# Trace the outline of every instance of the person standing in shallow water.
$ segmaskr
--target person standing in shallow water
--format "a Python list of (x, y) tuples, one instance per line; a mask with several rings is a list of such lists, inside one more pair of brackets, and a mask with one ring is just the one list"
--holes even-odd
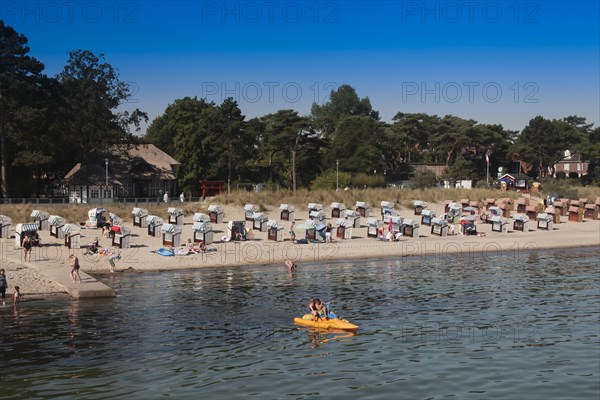
[(22, 296), (20, 292), (20, 288), (19, 286), (15, 286), (15, 290), (13, 294), (13, 302), (16, 307), (19, 303)]
[(289, 271), (291, 272), (295, 272), (297, 268), (297, 264), (294, 263), (291, 259), (287, 259), (285, 263), (288, 268)]
[(1, 300), (4, 306), (4, 300), (6, 296), (6, 290), (8, 287), (7, 280), (5, 275), (5, 271), (4, 269), (0, 269), (0, 296), (2, 300)]

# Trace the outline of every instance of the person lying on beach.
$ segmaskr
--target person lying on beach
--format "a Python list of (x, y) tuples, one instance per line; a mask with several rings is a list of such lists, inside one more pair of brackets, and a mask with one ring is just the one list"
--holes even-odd
[(297, 265), (290, 259), (289, 259), (285, 262), (290, 272), (295, 272), (297, 267)]
[(388, 241), (393, 242), (399, 240), (400, 235), (398, 234), (400, 233), (395, 234), (391, 231), (389, 231), (384, 237), (380, 238), (379, 239), (383, 241)]
[(187, 250), (191, 253), (197, 253), (201, 252), (203, 253), (207, 251), (207, 249), (206, 245), (204, 241), (201, 241), (197, 243), (193, 243), (189, 238), (186, 246)]

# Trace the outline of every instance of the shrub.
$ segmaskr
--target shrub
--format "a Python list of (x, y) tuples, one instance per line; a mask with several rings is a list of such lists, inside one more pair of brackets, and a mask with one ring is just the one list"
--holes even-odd
[[(326, 190), (336, 190), (336, 170), (327, 170), (312, 181), (311, 186), (311, 190), (317, 190), (321, 189)], [(347, 186), (351, 185), (352, 178), (350, 174), (345, 172), (340, 172), (337, 176), (338, 184), (341, 189)]]
[(579, 198), (579, 193), (578, 188), (574, 186), (572, 181), (554, 179), (552, 178), (549, 178), (542, 180), (542, 190), (546, 195), (551, 194), (557, 194), (562, 196), (566, 198), (575, 199)]
[(384, 176), (378, 175), (371, 175), (364, 173), (359, 173), (352, 177), (351, 186), (358, 188), (377, 188), (377, 187), (381, 188), (385, 187), (385, 180)]
[(416, 170), (413, 177), (410, 181), (411, 188), (419, 189), (421, 190), (423, 189), (437, 186), (438, 181), (437, 177), (433, 171), (427, 170)]
[(556, 179), (560, 179), (561, 180), (566, 179), (566, 173), (563, 171), (559, 171), (554, 175), (556, 175)]

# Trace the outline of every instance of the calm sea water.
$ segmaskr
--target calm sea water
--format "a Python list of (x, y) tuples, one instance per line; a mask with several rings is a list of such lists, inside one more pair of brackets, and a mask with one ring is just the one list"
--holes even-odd
[[(293, 276), (282, 265), (136, 274), (128, 272), (99, 277), (117, 290), (117, 299), (89, 301), (47, 300), (24, 302), (16, 312), (11, 305), (0, 309), (0, 399), (41, 398), (114, 399), (190, 398), (324, 399), (329, 398), (400, 399), (599, 399), (600, 391), (600, 250), (588, 248), (500, 255), (450, 262), (429, 257), (301, 265)], [(334, 312), (361, 326), (356, 335), (340, 332), (317, 331), (293, 326), (292, 317), (302, 315), (311, 295), (331, 300)]]

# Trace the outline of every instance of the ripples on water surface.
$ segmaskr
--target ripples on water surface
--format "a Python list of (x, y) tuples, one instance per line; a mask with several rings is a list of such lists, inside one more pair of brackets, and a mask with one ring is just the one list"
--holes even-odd
[[(0, 309), (0, 394), (2, 399), (59, 398), (111, 399), (116, 398), (213, 398), (252, 397), (259, 399), (377, 398), (428, 399), (450, 398), (539, 399), (598, 399), (600, 395), (600, 286), (597, 248), (553, 251), (467, 260), (405, 259), (343, 262), (321, 265), (304, 263), (293, 276), (280, 266), (250, 267), (138, 274), (128, 273), (99, 277), (115, 288), (117, 299), (92, 301), (48, 300), (24, 302), (16, 314), (9, 306)], [(333, 300), (334, 311), (360, 326), (357, 336), (342, 332), (320, 332), (294, 326), (291, 319), (304, 313), (304, 305), (311, 295)]]

